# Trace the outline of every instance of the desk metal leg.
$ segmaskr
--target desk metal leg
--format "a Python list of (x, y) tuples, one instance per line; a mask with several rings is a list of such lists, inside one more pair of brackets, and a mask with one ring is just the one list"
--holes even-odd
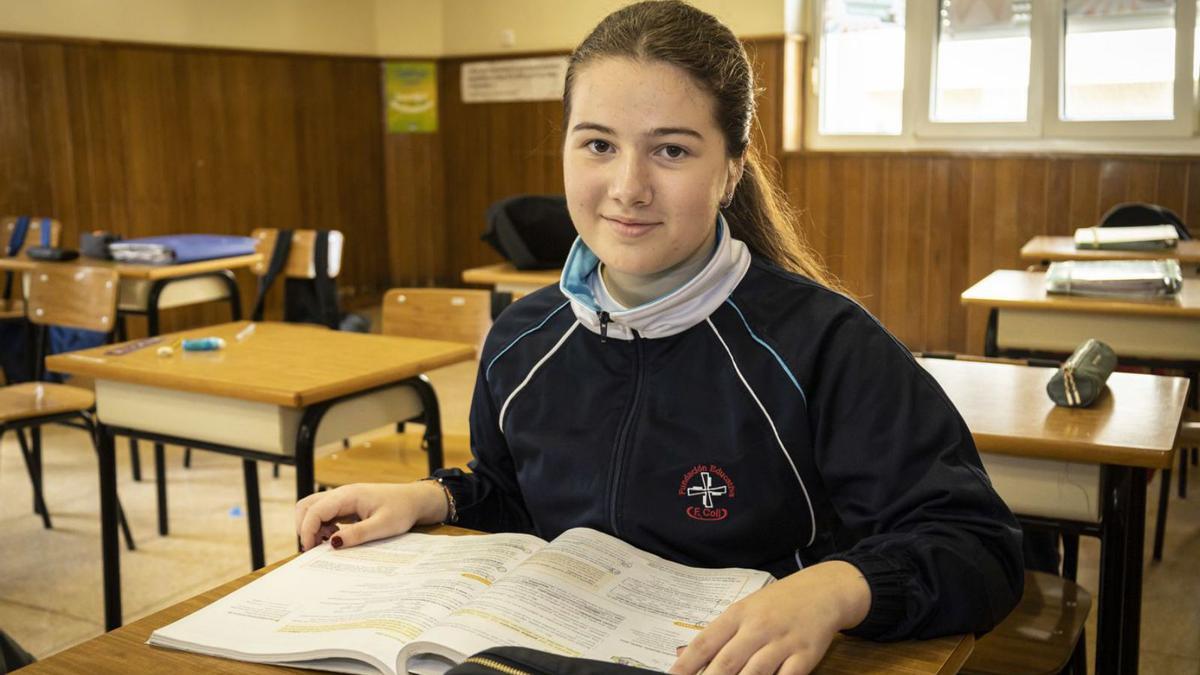
[(137, 439), (130, 438), (129, 442), (130, 460), (132, 476), (135, 482), (140, 482), (142, 478), (141, 476), (140, 453)]
[(251, 545), (252, 569), (256, 570), (262, 568), (265, 564), (265, 559), (259, 489), (257, 474), (257, 461), (250, 459), (243, 459), (244, 484), (246, 499), (246, 513)]
[(105, 631), (114, 630), (122, 625), (122, 617), (120, 579), (120, 564), (117, 527), (117, 484), (114, 439), (113, 435), (104, 424), (98, 423), (97, 428), (99, 472), (101, 535), (105, 617)]
[(158, 530), (161, 536), (168, 536), (167, 486), (164, 445), (160, 443), (155, 443), (154, 448), (155, 472), (157, 504)]
[(1096, 673), (1137, 673), (1140, 632), (1141, 588), (1142, 584), (1145, 504), (1145, 469), (1105, 465), (1105, 483), (1101, 540), (1100, 583), (1098, 607)]
[(422, 419), (425, 425), (424, 440), (430, 474), (444, 466), (443, 441), (440, 419), (440, 409), (435, 391), (426, 375), (419, 375), (408, 382), (416, 391), (422, 402)]

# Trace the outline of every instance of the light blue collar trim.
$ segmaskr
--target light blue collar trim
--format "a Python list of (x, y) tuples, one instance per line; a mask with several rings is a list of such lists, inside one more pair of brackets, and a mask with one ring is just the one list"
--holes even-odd
[[(676, 290), (636, 307), (608, 313), (606, 326), (607, 336), (618, 339), (633, 339), (634, 331), (646, 338), (665, 337), (679, 333), (702, 321), (720, 306), (741, 280), (750, 266), (750, 254), (744, 243), (726, 234), (728, 229), (722, 215), (718, 214), (716, 244), (708, 262), (698, 273)], [(566, 261), (560, 283), (560, 290), (567, 298), (578, 321), (593, 333), (602, 333), (599, 318), (600, 306), (587, 279), (597, 272), (600, 261), (581, 239), (577, 239)]]
[[(560, 289), (569, 299), (598, 313), (601, 308), (594, 295), (588, 282), (589, 277), (596, 272), (600, 261), (594, 253), (583, 241), (581, 237), (577, 237), (565, 262), (560, 283)], [(719, 249), (726, 232), (724, 217), (718, 212), (716, 224), (717, 234), (713, 248), (714, 252)], [(628, 311), (649, 307), (670, 297), (681, 289), (676, 290), (636, 307), (628, 308)]]

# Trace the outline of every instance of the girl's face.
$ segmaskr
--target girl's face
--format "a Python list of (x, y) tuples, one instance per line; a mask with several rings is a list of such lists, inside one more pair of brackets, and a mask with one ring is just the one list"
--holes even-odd
[(713, 96), (699, 88), (685, 72), (672, 65), (621, 58), (603, 58), (584, 67), (575, 74), (564, 148), (564, 182), (570, 215), (581, 238), (610, 270), (635, 277), (658, 277), (709, 253), (715, 238), (715, 220), (719, 203), (740, 178), (742, 162), (728, 158), (724, 138), (715, 120)]

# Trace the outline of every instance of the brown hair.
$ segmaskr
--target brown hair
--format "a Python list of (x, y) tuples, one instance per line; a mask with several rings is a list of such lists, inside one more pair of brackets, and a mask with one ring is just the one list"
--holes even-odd
[(744, 158), (744, 169), (730, 205), (722, 209), (733, 236), (745, 242), (751, 252), (787, 269), (834, 288), (841, 287), (801, 235), (794, 216), (772, 173), (764, 165), (750, 135), (756, 107), (753, 69), (744, 47), (729, 28), (712, 16), (679, 0), (644, 0), (619, 9), (604, 18), (572, 53), (566, 76), (564, 95), (564, 129), (570, 120), (572, 83), (580, 68), (600, 58), (621, 57), (667, 63), (683, 70), (714, 97), (716, 121), (723, 133), (730, 158)]

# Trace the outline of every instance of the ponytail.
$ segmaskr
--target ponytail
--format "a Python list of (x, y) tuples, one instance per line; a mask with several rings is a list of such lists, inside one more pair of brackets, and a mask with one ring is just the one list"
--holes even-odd
[(755, 145), (749, 143), (744, 156), (744, 170), (729, 206), (722, 210), (732, 235), (746, 244), (752, 254), (766, 259), (785, 270), (805, 276), (836, 291), (845, 292), (839, 281), (826, 268), (815, 251), (807, 243), (796, 217), (772, 172), (765, 166)]

